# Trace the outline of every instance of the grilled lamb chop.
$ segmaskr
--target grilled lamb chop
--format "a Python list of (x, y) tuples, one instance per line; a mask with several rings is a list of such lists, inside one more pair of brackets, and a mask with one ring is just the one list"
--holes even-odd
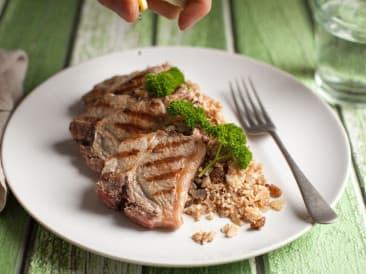
[(112, 93), (107, 93), (103, 95), (86, 107), (86, 110), (74, 119), (70, 124), (70, 131), (74, 140), (85, 145), (91, 143), (90, 136), (97, 122), (103, 118), (117, 111), (128, 109), (132, 111), (142, 111), (145, 113), (150, 113), (156, 116), (162, 115), (166, 113), (165, 106), (169, 104), (171, 100), (184, 99), (187, 92), (187, 87), (183, 85), (184, 86), (179, 87), (173, 95), (165, 97), (164, 99), (160, 98), (149, 98), (151, 97), (138, 98), (127, 94), (121, 95), (116, 95)]
[(94, 88), (82, 97), (83, 102), (86, 107), (85, 111), (80, 115), (74, 119), (70, 125), (70, 130), (73, 137), (77, 142), (86, 145), (92, 142), (91, 138), (97, 121), (107, 116), (117, 110), (122, 110), (129, 106), (132, 106), (139, 103), (140, 99), (147, 96), (147, 92), (142, 89), (144, 82), (144, 76), (148, 73), (158, 73), (171, 67), (167, 64), (162, 64), (164, 65), (151, 67), (145, 70), (132, 73), (128, 75), (115, 76), (94, 86)]
[(186, 136), (176, 132), (157, 131), (127, 140), (120, 144), (116, 153), (106, 161), (101, 177), (97, 184), (96, 192), (105, 202), (108, 206), (115, 209), (120, 207), (131, 220), (150, 229), (154, 228), (175, 229), (181, 225), (182, 221), (181, 217), (189, 187), (206, 153), (206, 147), (199, 135)]
[[(90, 168), (96, 172), (100, 172), (104, 164), (104, 160), (113, 155), (117, 148), (119, 143), (125, 139), (140, 134), (162, 129), (173, 123), (178, 127), (182, 125), (174, 118), (166, 114), (166, 105), (170, 102), (169, 97), (161, 98), (139, 98), (129, 95), (115, 95), (111, 93), (107, 93), (99, 98), (87, 107), (85, 111), (70, 123), (70, 131), (73, 139), (79, 143), (81, 153)], [(175, 96), (184, 95), (187, 91), (187, 86), (182, 86), (176, 90)]]
[[(80, 144), (80, 150), (89, 167), (96, 172), (100, 172), (104, 164), (104, 160), (111, 156), (117, 148), (120, 141), (133, 136), (163, 128), (170, 123), (169, 119), (166, 115), (166, 107), (167, 101), (161, 98), (152, 98), (148, 96), (147, 92), (144, 88), (145, 75), (148, 73), (157, 73), (170, 69), (169, 65), (165, 64), (160, 66), (151, 67), (143, 71), (135, 72), (129, 75), (117, 76), (96, 85), (90, 92), (83, 96), (83, 100), (86, 107), (85, 111), (73, 120), (70, 125), (70, 131), (73, 139)], [(184, 93), (186, 88), (185, 86), (178, 89), (176, 93)]]
[(90, 91), (82, 97), (82, 99), (85, 105), (88, 106), (95, 104), (98, 100), (106, 94), (110, 93), (118, 95), (123, 94), (132, 95), (140, 97), (143, 95), (147, 96), (146, 91), (141, 94), (140, 92), (144, 85), (145, 81), (145, 75), (149, 73), (156, 74), (170, 69), (170, 66), (168, 64), (164, 64), (160, 66), (149, 67), (145, 70), (141, 71), (137, 71), (127, 75), (115, 76), (102, 82), (98, 84)]
[(128, 95), (121, 95), (107, 94), (100, 98), (97, 104), (90, 106), (81, 114), (73, 120), (70, 124), (70, 132), (74, 140), (84, 145), (89, 145), (93, 142), (94, 129), (97, 121), (101, 119), (118, 110), (123, 110), (128, 106), (136, 104), (139, 100)]
[(166, 109), (164, 103), (159, 99), (143, 99), (141, 100), (133, 99), (129, 96), (125, 96), (126, 102), (123, 107), (120, 103), (118, 110), (115, 109), (101, 119), (95, 118), (102, 113), (104, 114), (110, 110), (102, 111), (97, 107), (93, 113), (89, 110), (89, 114), (75, 119), (70, 125), (70, 131), (74, 139), (80, 143), (80, 150), (88, 165), (94, 171), (100, 172), (104, 164), (104, 160), (113, 155), (116, 151), (120, 142), (128, 138), (144, 133), (154, 131), (163, 127), (165, 123), (168, 123), (169, 118), (163, 119), (166, 115)]
[(70, 130), (72, 137), (80, 144), (80, 150), (88, 165), (94, 171), (101, 172), (101, 176), (96, 186), (96, 191), (98, 195), (110, 208), (122, 210), (132, 221), (148, 228), (176, 229), (181, 225), (182, 221), (181, 217), (187, 197), (190, 184), (203, 160), (206, 153), (206, 147), (200, 134), (186, 135), (192, 132), (183, 125), (181, 119), (166, 114), (166, 106), (173, 100), (180, 99), (195, 100), (195, 96), (199, 93), (195, 85), (191, 85), (190, 92), (187, 91), (188, 85), (182, 85), (170, 96), (163, 98), (151, 98), (144, 87), (146, 74), (168, 70), (170, 66), (165, 64), (127, 75), (114, 77), (96, 85), (93, 89), (82, 98), (86, 109), (70, 123)]

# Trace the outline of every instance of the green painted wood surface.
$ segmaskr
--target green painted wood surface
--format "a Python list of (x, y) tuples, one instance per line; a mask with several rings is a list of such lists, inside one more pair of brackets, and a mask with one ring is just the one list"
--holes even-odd
[(234, 28), (237, 38), (235, 42), (237, 51), (268, 63), (273, 64), (294, 75), (301, 79), (308, 78), (312, 78), (315, 61), (314, 56), (314, 48), (312, 28), (312, 23), (308, 13), (308, 9), (305, 1), (301, 0), (288, 0), (272, 1), (260, 0), (256, 1), (246, 0), (233, 0), (233, 14)]
[(366, 200), (366, 113), (365, 109), (359, 108), (342, 108), (342, 114), (343, 120), (348, 134), (351, 145), (353, 158), (356, 168), (356, 170), (360, 184), (361, 189), (363, 196), (365, 202)]
[(0, 15), (1, 17), (2, 13), (5, 3), (5, 0), (0, 0)]
[(211, 12), (205, 18), (192, 28), (183, 32), (178, 29), (176, 21), (169, 20), (158, 16), (156, 40), (157, 45), (185, 45), (207, 47), (223, 49), (226, 47), (226, 40), (224, 27), (223, 8), (223, 1), (215, 0), (213, 3)]
[(251, 273), (251, 269), (247, 260), (246, 261), (228, 264), (216, 266), (207, 267), (191, 268), (156, 268), (150, 267), (145, 269), (143, 273), (146, 274), (227, 274), (246, 274)]
[(135, 265), (123, 263), (99, 256), (85, 251), (66, 242), (39, 226), (31, 253), (28, 261), (29, 268), (27, 269), (28, 273), (38, 274), (51, 273), (58, 273), (63, 274), (74, 273), (97, 274), (101, 273), (116, 274), (124, 273), (129, 274), (141, 273), (141, 267)]
[(2, 19), (0, 27), (0, 47), (9, 49), (18, 48), (24, 49), (29, 54), (29, 68), (26, 79), (25, 85), (26, 91), (30, 91), (38, 84), (52, 75), (64, 66), (70, 36), (77, 8), (79, 1), (72, 0), (58, 1), (36, 0), (38, 1), (15, 0), (11, 0)]
[[(314, 86), (312, 80), (315, 62), (311, 17), (305, 1), (296, 0), (266, 1), (234, 0), (233, 4), (234, 18), (234, 28), (237, 34), (236, 47), (238, 51), (284, 69), (309, 85)], [(337, 210), (341, 219), (337, 224), (329, 226), (317, 226), (303, 237), (285, 247), (270, 253), (264, 257), (266, 272), (271, 273), (357, 273), (365, 268), (366, 233), (365, 226), (364, 208), (356, 197), (357, 188), (354, 188), (352, 182), (356, 178), (352, 178), (348, 181), (346, 191), (338, 203)], [(363, 144), (365, 138), (359, 139), (359, 144)]]
[[(28, 91), (44, 79), (58, 71), (63, 65), (66, 54), (67, 45), (75, 9), (77, 1), (70, 0), (59, 3), (52, 3), (46, 0), (30, 1), (25, 1), (13, 0), (7, 6), (6, 13), (2, 14), (0, 25), (0, 48), (12, 49), (21, 48), (27, 51), (30, 61), (26, 84), (26, 90)], [(11, 197), (5, 211), (0, 214), (0, 244), (2, 252), (0, 259), (0, 273), (17, 273), (22, 260), (23, 251), (26, 241), (27, 229), (30, 218), (15, 200), (11, 195)], [(47, 23), (50, 27), (48, 30), (43, 28)], [(50, 36), (50, 34), (55, 32), (59, 34)], [(43, 45), (43, 47), (36, 46), (39, 44)]]
[[(74, 270), (69, 262), (71, 261), (76, 262), (80, 260), (79, 255), (70, 245), (38, 226), (36, 236), (34, 240), (33, 248), (33, 252), (31, 252), (30, 261), (28, 263), (29, 267), (28, 269), (29, 273), (67, 273)], [(57, 247), (57, 252), (55, 252), (55, 247)]]
[(0, 264), (0, 273), (6, 273), (8, 274), (17, 273), (21, 266), (24, 247), (26, 239), (27, 231), (29, 224), (30, 219), (23, 209), (20, 206), (12, 195), (10, 195), (7, 205), (4, 211), (0, 213), (0, 245), (1, 249)]
[(147, 12), (143, 14), (140, 21), (132, 24), (128, 24), (109, 10), (102, 6), (96, 0), (85, 0), (81, 14), (81, 18), (76, 37), (75, 45), (72, 55), (72, 64), (76, 64), (88, 59), (92, 58), (115, 51), (124, 50), (136, 47), (142, 47), (151, 45), (153, 37), (153, 14)]
[(365, 213), (360, 210), (359, 202), (355, 196), (355, 192), (354, 185), (357, 184), (353, 174), (349, 179), (344, 193), (340, 201), (337, 205), (336, 211), (339, 216), (339, 221), (335, 224), (323, 226), (317, 225), (307, 234), (285, 247), (272, 252), (265, 256), (266, 269), (268, 273), (310, 273), (314, 274), (319, 273), (358, 273), (362, 274), (366, 268), (366, 244)]

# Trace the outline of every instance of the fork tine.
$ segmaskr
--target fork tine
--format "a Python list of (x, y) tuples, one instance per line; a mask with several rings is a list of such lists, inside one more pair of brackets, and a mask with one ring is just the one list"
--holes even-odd
[(264, 107), (258, 95), (255, 87), (251, 79), (251, 78), (248, 77), (248, 78), (250, 85), (255, 97), (256, 97), (256, 100), (262, 112), (264, 118), (269, 122), (273, 124), (273, 123)]
[[(237, 80), (235, 81), (237, 88), (237, 92), (239, 95), (242, 105), (243, 108), (245, 112), (245, 115), (248, 121), (249, 126), (251, 125), (255, 125), (256, 123), (256, 122), (253, 118), (253, 116), (250, 111), (251, 109), (247, 103), (242, 92), (239, 91), (241, 90), (240, 88), (239, 81)], [(248, 96), (247, 91), (246, 89), (244, 90), (247, 96)]]
[(246, 94), (246, 95), (251, 106), (251, 108), (253, 112), (256, 119), (257, 123), (260, 123), (265, 122), (261, 116), (260, 112), (258, 111), (258, 107), (257, 107), (252, 98), (254, 96), (252, 96), (248, 86), (246, 82), (244, 77), (241, 78), (241, 79), (243, 87), (244, 87)]
[(229, 83), (230, 87), (230, 90), (232, 98), (233, 102), (234, 100), (235, 107), (239, 115), (238, 114), (240, 121), (245, 129), (248, 129), (246, 128), (250, 126), (249, 125), (248, 123), (243, 117), (241, 108), (240, 108), (236, 98), (235, 93), (232, 82)]

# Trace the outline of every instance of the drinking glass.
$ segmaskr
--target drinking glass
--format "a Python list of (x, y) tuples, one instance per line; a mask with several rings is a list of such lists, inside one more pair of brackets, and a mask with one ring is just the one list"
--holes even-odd
[(311, 0), (312, 7), (316, 23), (315, 39), (317, 56), (317, 63), (315, 75), (315, 80), (322, 96), (330, 103), (344, 105), (359, 105), (366, 106), (366, 0)]

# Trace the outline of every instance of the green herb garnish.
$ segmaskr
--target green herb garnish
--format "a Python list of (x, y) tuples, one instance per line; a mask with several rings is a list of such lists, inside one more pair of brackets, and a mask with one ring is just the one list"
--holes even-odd
[(171, 67), (168, 71), (164, 71), (157, 74), (148, 74), (144, 77), (146, 78), (145, 87), (149, 93), (153, 96), (158, 97), (162, 97), (167, 96), (175, 92), (175, 91), (181, 84), (185, 82), (184, 76), (182, 72), (176, 67)]
[(208, 120), (203, 108), (195, 108), (191, 102), (182, 100), (175, 100), (170, 103), (167, 109), (169, 113), (175, 116), (178, 115), (182, 117), (186, 126), (190, 128), (200, 127), (209, 135), (217, 139), (218, 147), (215, 153), (215, 156), (199, 174), (200, 177), (204, 175), (208, 170), (218, 162), (224, 160), (231, 158), (235, 159), (240, 168), (245, 169), (252, 159), (252, 154), (246, 144), (246, 137), (242, 129), (234, 124), (231, 123), (227, 124), (214, 125)]
[(214, 125), (208, 129), (207, 133), (212, 136), (216, 138), (218, 142), (218, 147), (215, 153), (214, 157), (200, 173), (199, 175), (200, 177), (205, 174), (208, 170), (218, 162), (224, 160), (234, 157), (234, 158), (241, 169), (246, 168), (252, 159), (252, 153), (248, 148), (246, 144), (246, 137), (242, 129), (233, 123), (226, 124)]
[(185, 124), (188, 128), (192, 128), (192, 129), (199, 126), (204, 129), (208, 129), (211, 125), (210, 121), (207, 118), (205, 112), (203, 108), (195, 108), (191, 102), (183, 100), (175, 100), (171, 102), (167, 108), (167, 111), (174, 116), (179, 115), (183, 118)]

